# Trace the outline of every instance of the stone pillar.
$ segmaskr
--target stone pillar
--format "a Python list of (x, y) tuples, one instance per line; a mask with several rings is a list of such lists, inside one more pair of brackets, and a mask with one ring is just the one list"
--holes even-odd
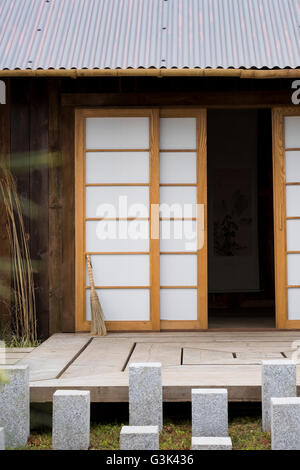
[(231, 438), (229, 437), (192, 437), (192, 450), (232, 450), (232, 445)]
[(0, 450), (5, 450), (5, 441), (4, 428), (0, 428)]
[(264, 432), (269, 432), (271, 429), (271, 404), (270, 399), (273, 397), (296, 397), (296, 366), (294, 362), (290, 360), (283, 360), (263, 360), (262, 363), (262, 427)]
[(56, 450), (88, 450), (90, 437), (90, 391), (72, 390), (57, 390), (53, 396), (53, 416), (52, 439), (52, 448)]
[(29, 377), (29, 370), (28, 366), (14, 365), (16, 366), (1, 366), (1, 370), (7, 375), (8, 382), (0, 385), (0, 427), (4, 427), (5, 439), (5, 446), (11, 448), (16, 448), (25, 446), (29, 437), (30, 429), (30, 400)]
[(224, 437), (228, 436), (228, 394), (226, 389), (192, 389), (192, 437)]
[(162, 388), (161, 367), (161, 363), (134, 363), (129, 365), (129, 422), (130, 426), (153, 426), (158, 425), (160, 431), (162, 428)]
[(120, 435), (120, 450), (159, 450), (159, 430), (158, 426), (123, 426)]
[(286, 398), (271, 398), (271, 428), (272, 450), (300, 450), (300, 398), (292, 397), (288, 397)]

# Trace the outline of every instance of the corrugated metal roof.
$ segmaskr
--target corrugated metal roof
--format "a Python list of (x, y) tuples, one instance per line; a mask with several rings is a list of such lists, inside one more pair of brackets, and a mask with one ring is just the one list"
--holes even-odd
[(300, 67), (300, 0), (0, 0), (0, 69), (65, 69), (170, 68), (251, 68)]

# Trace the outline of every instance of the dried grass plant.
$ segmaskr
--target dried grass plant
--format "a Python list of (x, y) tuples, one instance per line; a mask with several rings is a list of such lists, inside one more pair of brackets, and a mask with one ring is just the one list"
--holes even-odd
[(0, 201), (3, 205), (6, 211), (7, 217), (7, 230), (10, 243), (11, 257), (12, 296), (14, 315), (14, 331), (17, 338), (21, 338), (31, 343), (35, 343), (37, 339), (36, 305), (35, 298), (34, 285), (32, 264), (26, 235), (20, 199), (18, 194), (15, 180), (11, 172), (4, 162), (0, 160)]

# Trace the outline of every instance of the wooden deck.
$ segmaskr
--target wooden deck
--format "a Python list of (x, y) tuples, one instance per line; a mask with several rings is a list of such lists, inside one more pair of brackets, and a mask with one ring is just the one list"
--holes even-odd
[(6, 348), (0, 347), (0, 367), (1, 369), (1, 365), (13, 365), (17, 363), (23, 358), (25, 357), (35, 349), (33, 348)]
[[(212, 332), (113, 333), (104, 338), (93, 338), (86, 334), (58, 334), (54, 335), (37, 348), (26, 354), (17, 363), (30, 365), (31, 402), (52, 402), (52, 396), (56, 389), (81, 389), (90, 390), (92, 402), (128, 402), (128, 364), (135, 362), (161, 362), (163, 367), (163, 400), (171, 402), (190, 401), (192, 387), (224, 387), (228, 389), (229, 401), (260, 401), (261, 370), (260, 361), (264, 359), (278, 359), (291, 357), (293, 341), (300, 340), (300, 331), (273, 331), (229, 332)], [(298, 393), (300, 390), (300, 364), (297, 371)]]

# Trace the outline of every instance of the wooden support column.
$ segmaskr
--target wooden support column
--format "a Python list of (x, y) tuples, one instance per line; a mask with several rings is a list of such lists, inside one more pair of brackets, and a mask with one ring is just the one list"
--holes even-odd
[(53, 78), (48, 80), (49, 102), (49, 333), (50, 335), (55, 333), (61, 331), (62, 301), (62, 163), (60, 147), (60, 96), (61, 80)]
[(49, 187), (48, 178), (49, 166), (48, 143), (48, 85), (47, 80), (32, 80), (30, 84), (30, 250), (31, 256), (36, 265), (36, 271), (34, 275), (39, 336), (45, 338), (49, 336), (49, 274), (48, 270), (49, 262), (49, 223), (48, 218), (49, 196)]
[(62, 223), (63, 243), (62, 274), (62, 285), (63, 293), (62, 310), (61, 327), (63, 332), (75, 332), (75, 178), (74, 155), (74, 127), (75, 123), (74, 116), (74, 108), (70, 108), (63, 107), (61, 115), (61, 127), (62, 133), (61, 138), (62, 160), (63, 196)]
[(152, 330), (160, 331), (160, 221), (159, 217), (160, 191), (159, 179), (160, 167), (159, 153), (160, 143), (159, 133), (160, 129), (160, 123), (159, 110), (157, 109), (152, 111), (151, 115), (150, 130), (150, 200), (150, 277), (151, 288), (150, 291), (150, 311), (152, 326)]

